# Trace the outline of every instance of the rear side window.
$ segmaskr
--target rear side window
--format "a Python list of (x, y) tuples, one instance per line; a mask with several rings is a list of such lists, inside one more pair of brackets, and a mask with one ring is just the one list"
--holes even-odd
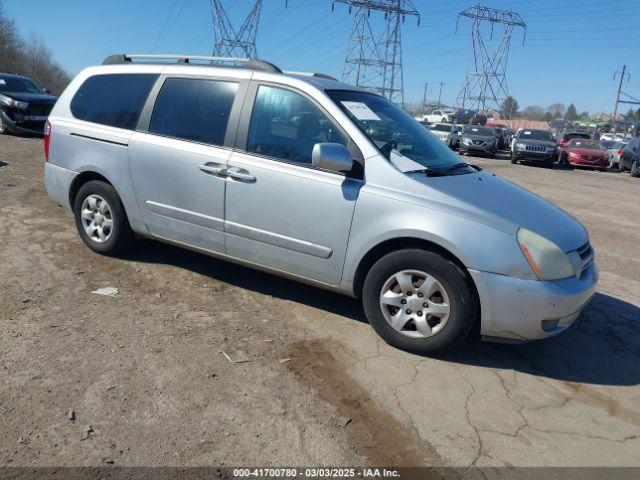
[(169, 78), (165, 82), (157, 98), (149, 126), (150, 133), (214, 145), (223, 145), (230, 114), (238, 87), (238, 83), (214, 80), (198, 79)]
[(135, 129), (141, 110), (150, 90), (157, 79), (157, 75), (151, 74), (106, 74), (89, 77), (77, 91), (71, 102), (71, 113), (78, 119), (109, 126), (131, 130)]

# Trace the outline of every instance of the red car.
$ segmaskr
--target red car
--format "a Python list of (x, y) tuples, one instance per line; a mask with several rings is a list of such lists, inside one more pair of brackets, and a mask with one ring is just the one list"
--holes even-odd
[(560, 155), (560, 164), (572, 167), (576, 166), (593, 168), (604, 171), (608, 168), (609, 162), (606, 150), (604, 150), (602, 146), (598, 141), (594, 140), (578, 138), (573, 138), (562, 148)]

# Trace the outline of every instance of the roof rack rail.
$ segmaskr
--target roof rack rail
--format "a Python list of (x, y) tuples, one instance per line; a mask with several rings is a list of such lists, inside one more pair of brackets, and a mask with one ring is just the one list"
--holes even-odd
[(339, 81), (338, 79), (334, 77), (327, 74), (316, 72), (310, 72), (290, 71), (289, 71), (282, 72), (286, 74), (305, 76), (308, 76), (316, 78), (324, 79), (328, 80)]
[[(208, 63), (195, 63), (195, 65), (209, 65), (215, 63), (244, 64), (242, 68), (259, 71), (275, 73), (283, 73), (276, 65), (262, 60), (243, 58), (220, 57), (188, 55), (143, 54), (118, 54), (109, 56), (103, 61), (103, 65), (110, 65), (131, 63), (135, 60), (142, 59), (150, 60), (153, 62), (141, 62), (144, 63), (154, 63), (153, 60), (176, 60), (177, 63), (190, 64), (193, 62), (210, 62)], [(231, 67), (236, 65), (227, 65)]]

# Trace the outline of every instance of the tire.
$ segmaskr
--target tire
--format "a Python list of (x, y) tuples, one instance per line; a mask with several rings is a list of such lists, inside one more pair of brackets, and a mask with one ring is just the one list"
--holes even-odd
[[(130, 226), (122, 203), (115, 189), (111, 185), (101, 181), (94, 181), (86, 182), (79, 190), (74, 201), (74, 214), (78, 231), (85, 244), (92, 250), (103, 255), (114, 256), (123, 252), (133, 243), (135, 236)], [(90, 236), (89, 231), (93, 231)]]
[(627, 170), (626, 169), (623, 164), (622, 158), (620, 158), (618, 164), (618, 171), (621, 173), (623, 173)]
[[(424, 354), (439, 352), (452, 348), (465, 339), (473, 327), (477, 310), (475, 298), (470, 289), (468, 275), (454, 263), (439, 254), (421, 249), (406, 249), (389, 253), (377, 261), (369, 271), (364, 282), (362, 300), (366, 315), (372, 327), (381, 338), (390, 345), (409, 352)], [(385, 290), (399, 307), (381, 304)], [(398, 278), (402, 278), (407, 292), (397, 293), (387, 289), (393, 284), (396, 290), (402, 292)], [(419, 284), (421, 279), (428, 279), (435, 290), (420, 291), (427, 283)], [(396, 328), (391, 325), (393, 313), (403, 315), (396, 320)], [(437, 310), (448, 310), (448, 314)], [(429, 308), (435, 315), (428, 314)]]
[(518, 160), (517, 159), (514, 151), (511, 151), (510, 158), (510, 160), (512, 164), (518, 164)]
[(640, 177), (640, 165), (638, 161), (639, 160), (633, 160), (633, 162), (630, 169), (630, 176), (636, 178)]
[(0, 110), (0, 135), (7, 133), (6, 129), (4, 126), (2, 117), (2, 113)]
[(493, 150), (489, 153), (489, 157), (491, 158), (495, 158), (496, 154), (496, 150), (495, 149)]

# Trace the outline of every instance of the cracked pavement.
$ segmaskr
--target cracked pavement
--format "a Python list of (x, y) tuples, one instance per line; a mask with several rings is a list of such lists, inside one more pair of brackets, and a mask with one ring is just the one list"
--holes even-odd
[[(75, 231), (71, 215), (51, 204), (42, 189), (42, 141), (1, 137), (0, 144), (0, 276), (4, 288), (0, 311), (0, 415), (0, 465), (311, 465), (422, 464), (436, 466), (640, 466), (640, 259), (637, 254), (640, 234), (636, 211), (640, 181), (625, 174), (543, 169), (509, 164), (507, 160), (470, 159), (558, 204), (584, 223), (590, 232), (600, 271), (598, 292), (574, 326), (557, 338), (521, 345), (490, 344), (471, 338), (452, 354), (431, 358), (404, 353), (385, 345), (368, 326), (358, 303), (352, 299), (152, 242), (143, 242), (128, 256), (118, 259), (97, 256), (84, 247)], [(120, 288), (117, 298), (99, 298), (89, 292), (104, 285)], [(226, 361), (220, 351), (253, 361), (235, 366)], [(96, 434), (81, 442), (82, 429), (91, 424)], [(79, 415), (76, 423), (66, 418), (70, 407)], [(338, 426), (346, 416), (349, 425)]]

